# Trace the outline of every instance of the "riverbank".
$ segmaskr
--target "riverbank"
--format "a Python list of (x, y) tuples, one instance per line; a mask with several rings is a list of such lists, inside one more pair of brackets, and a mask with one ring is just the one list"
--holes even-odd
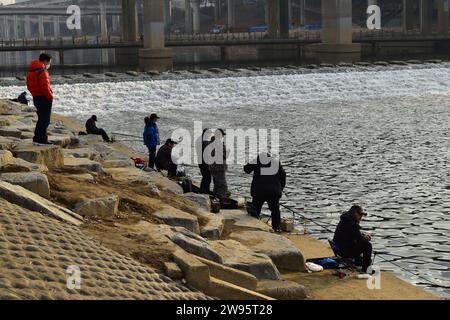
[[(331, 255), (321, 247), (322, 243), (309, 237), (286, 236), (270, 233), (268, 225), (250, 217), (240, 210), (224, 210), (218, 215), (210, 213), (208, 197), (192, 194), (184, 194), (178, 184), (155, 172), (147, 172), (136, 169), (129, 157), (140, 155), (120, 143), (106, 144), (98, 137), (76, 135), (83, 127), (69, 119), (55, 114), (50, 130), (52, 146), (33, 146), (31, 139), (36, 118), (33, 109), (0, 100), (0, 180), (8, 182), (0, 182), (1, 229), (5, 231), (0, 238), (0, 244), (7, 249), (7, 259), (1, 261), (3, 298), (103, 298), (107, 297), (141, 299), (152, 298), (172, 299), (176, 297), (185, 299), (215, 297), (227, 299), (375, 299), (438, 298), (392, 276), (384, 276), (382, 280), (387, 292), (378, 296), (364, 289), (365, 281), (334, 278), (325, 272), (319, 275), (305, 273), (305, 258)], [(68, 265), (80, 265), (83, 281), (80, 289), (67, 294), (65, 274)], [(121, 285), (116, 289), (96, 292), (99, 286), (112, 287), (117, 280)], [(154, 278), (155, 284), (143, 276), (144, 272)], [(99, 252), (108, 252), (113, 258), (107, 258)], [(328, 296), (319, 290), (328, 291)], [(83, 276), (87, 268), (87, 279)], [(347, 290), (358, 287), (358, 291)]]

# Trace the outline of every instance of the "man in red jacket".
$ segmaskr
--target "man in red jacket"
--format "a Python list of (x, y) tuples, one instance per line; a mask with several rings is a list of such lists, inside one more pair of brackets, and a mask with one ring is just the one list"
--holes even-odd
[(37, 110), (38, 119), (36, 126), (33, 140), (35, 143), (46, 144), (51, 144), (48, 142), (47, 129), (50, 123), (53, 100), (53, 92), (50, 85), (50, 77), (48, 72), (52, 59), (51, 55), (42, 52), (38, 60), (33, 60), (30, 65), (27, 75), (27, 87), (33, 97), (34, 104)]

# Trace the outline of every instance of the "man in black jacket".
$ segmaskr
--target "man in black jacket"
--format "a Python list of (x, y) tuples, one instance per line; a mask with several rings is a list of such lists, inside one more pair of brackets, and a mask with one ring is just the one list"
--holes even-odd
[(371, 239), (369, 235), (363, 234), (361, 231), (360, 222), (363, 216), (367, 215), (359, 205), (353, 205), (349, 211), (341, 215), (339, 224), (338, 224), (335, 232), (333, 241), (338, 245), (342, 255), (345, 258), (353, 258), (357, 264), (361, 262), (361, 254), (362, 256), (362, 272), (366, 272), (368, 267), (371, 265), (372, 246), (370, 242)]
[(256, 212), (256, 217), (259, 217), (263, 204), (267, 201), (272, 217), (272, 227), (275, 232), (281, 232), (280, 226), (281, 222), (279, 203), (284, 188), (286, 184), (286, 173), (278, 160), (273, 158), (270, 154), (262, 153), (257, 158), (256, 163), (249, 163), (244, 166), (244, 171), (248, 174), (253, 173), (253, 178), (251, 188), (251, 193), (253, 205)]
[(168, 172), (168, 178), (175, 178), (177, 173), (177, 165), (173, 162), (172, 157), (172, 150), (177, 143), (171, 139), (167, 139), (167, 140), (163, 146), (158, 150), (156, 157), (155, 163), (158, 170), (167, 170)]
[(94, 115), (89, 119), (88, 119), (85, 126), (86, 126), (86, 128), (87, 134), (100, 135), (101, 135), (104, 141), (106, 142), (110, 142), (110, 139), (104, 129), (101, 129), (97, 128), (96, 124), (97, 120), (97, 116), (95, 115)]
[(206, 163), (204, 155), (205, 149), (211, 142), (210, 129), (204, 129), (201, 138), (200, 136), (196, 142), (196, 146), (198, 165), (200, 172), (202, 176), (200, 187), (200, 192), (203, 194), (211, 194), (210, 186), (212, 181), (211, 171), (210, 173), (209, 165)]

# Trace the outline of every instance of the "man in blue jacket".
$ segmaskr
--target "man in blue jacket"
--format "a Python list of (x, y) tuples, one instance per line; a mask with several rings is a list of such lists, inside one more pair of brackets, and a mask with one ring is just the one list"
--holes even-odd
[(148, 167), (153, 168), (154, 170), (156, 155), (156, 150), (158, 145), (160, 145), (160, 139), (158, 127), (156, 123), (159, 118), (155, 113), (150, 116), (145, 118), (145, 128), (143, 136), (144, 140), (144, 143), (147, 147), (149, 151), (149, 156)]

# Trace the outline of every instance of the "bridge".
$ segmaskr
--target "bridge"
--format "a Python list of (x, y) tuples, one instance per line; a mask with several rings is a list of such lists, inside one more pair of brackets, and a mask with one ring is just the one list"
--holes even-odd
[[(205, 46), (270, 45), (286, 44), (305, 45), (315, 45), (316, 54), (344, 56), (360, 55), (362, 43), (445, 41), (449, 41), (449, 0), (436, 0), (438, 15), (437, 26), (433, 27), (433, 1), (426, 0), (402, 0), (402, 30), (360, 31), (356, 32), (352, 23), (352, 0), (321, 0), (322, 28), (320, 32), (290, 30), (292, 0), (265, 0), (264, 6), (267, 31), (262, 33), (245, 33), (199, 34), (200, 26), (200, 7), (204, 0), (184, 0), (185, 9), (185, 34), (177, 35), (167, 34), (167, 25), (171, 20), (172, 0), (99, 0), (94, 6), (90, 0), (32, 0), (19, 5), (0, 7), (0, 22), (3, 18), (3, 28), (0, 33), (0, 51), (56, 50), (62, 53), (67, 50), (82, 49), (115, 49), (118, 64), (138, 61), (142, 69), (166, 69), (172, 67), (172, 47)], [(78, 33), (70, 37), (61, 36), (61, 17), (67, 17), (66, 8), (70, 4), (79, 4), (84, 16), (96, 18), (98, 22), (99, 35), (81, 37)], [(222, 8), (226, 7), (227, 25), (228, 30), (232, 29), (236, 22), (235, 15), (237, 0), (207, 0), (214, 5), (214, 17), (218, 17)], [(36, 15), (38, 26), (38, 38), (31, 37), (30, 25)], [(53, 25), (51, 34), (45, 34), (44, 24), (48, 18)], [(419, 1), (419, 17), (415, 16), (413, 6)], [(140, 13), (142, 17), (142, 38), (138, 26)], [(305, 0), (297, 0), (304, 13), (305, 9)], [(377, 4), (377, 0), (366, 0), (368, 5)], [(17, 28), (22, 21), (25, 27)], [(417, 19), (420, 23), (417, 30)], [(114, 37), (114, 33), (121, 34)]]

